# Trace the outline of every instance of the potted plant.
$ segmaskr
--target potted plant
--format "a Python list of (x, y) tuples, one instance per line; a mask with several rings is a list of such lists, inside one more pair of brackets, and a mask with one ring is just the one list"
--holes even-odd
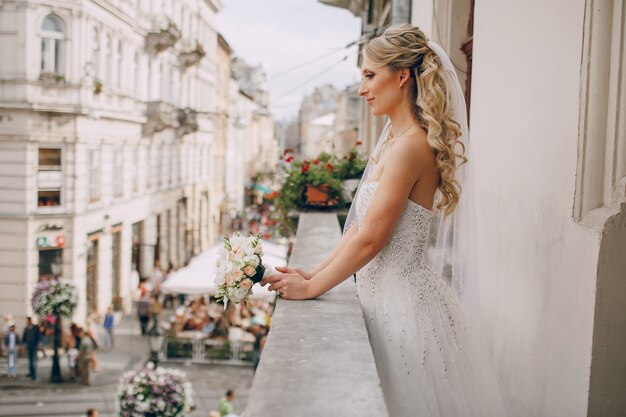
[(363, 143), (357, 140), (354, 145), (344, 157), (335, 161), (337, 176), (343, 181), (343, 197), (346, 202), (351, 202), (362, 175), (367, 164), (367, 159), (359, 152), (359, 148)]
[(296, 161), (291, 154), (291, 150), (287, 149), (281, 158), (283, 162), (283, 178), (280, 191), (275, 199), (279, 215), (279, 220), (282, 224), (281, 231), (282, 235), (289, 235), (295, 228), (295, 224), (288, 214), (295, 209), (323, 209), (340, 207), (344, 204), (342, 183), (337, 175), (332, 156), (323, 152), (317, 158), (310, 160)]
[(98, 79), (94, 79), (94, 89), (93, 91), (95, 95), (97, 95), (101, 93), (103, 89), (103, 83)]

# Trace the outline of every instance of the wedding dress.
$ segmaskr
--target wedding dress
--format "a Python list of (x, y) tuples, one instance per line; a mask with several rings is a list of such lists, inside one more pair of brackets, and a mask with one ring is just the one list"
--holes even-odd
[[(506, 417), (496, 378), (484, 351), (480, 347), (480, 340), (465, 318), (459, 301), (452, 288), (423, 262), (424, 252), (433, 213), (427, 209), (407, 199), (407, 204), (385, 248), (357, 273), (357, 291), (390, 417)], [(356, 224), (361, 227), (370, 202), (378, 186), (379, 182), (363, 182), (356, 199)]]

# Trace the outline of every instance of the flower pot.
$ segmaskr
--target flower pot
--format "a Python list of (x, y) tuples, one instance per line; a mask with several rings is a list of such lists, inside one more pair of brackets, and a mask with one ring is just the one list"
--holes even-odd
[(329, 185), (325, 184), (316, 187), (310, 184), (307, 184), (306, 189), (306, 201), (307, 205), (312, 206), (331, 206), (336, 205), (337, 201), (331, 197), (331, 190)]

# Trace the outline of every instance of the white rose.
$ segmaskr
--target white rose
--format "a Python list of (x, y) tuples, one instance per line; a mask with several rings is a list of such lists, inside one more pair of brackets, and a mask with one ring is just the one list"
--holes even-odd
[(214, 282), (218, 287), (224, 285), (226, 280), (225, 279), (225, 275), (223, 274), (217, 274), (214, 280)]
[(245, 263), (254, 267), (255, 269), (259, 264), (259, 258), (255, 255), (247, 257), (244, 260)]

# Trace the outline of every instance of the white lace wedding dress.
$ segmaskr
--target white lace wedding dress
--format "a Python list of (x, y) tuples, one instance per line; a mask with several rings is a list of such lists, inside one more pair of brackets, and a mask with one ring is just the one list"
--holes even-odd
[[(385, 248), (357, 274), (357, 290), (390, 417), (506, 417), (495, 376), (485, 353), (480, 347), (479, 338), (472, 332), (461, 311), (458, 299), (449, 286), (422, 263), (422, 259), (432, 215), (431, 211), (409, 200)], [(356, 223), (361, 227), (368, 207), (379, 182), (369, 182), (362, 185), (356, 200)]]

